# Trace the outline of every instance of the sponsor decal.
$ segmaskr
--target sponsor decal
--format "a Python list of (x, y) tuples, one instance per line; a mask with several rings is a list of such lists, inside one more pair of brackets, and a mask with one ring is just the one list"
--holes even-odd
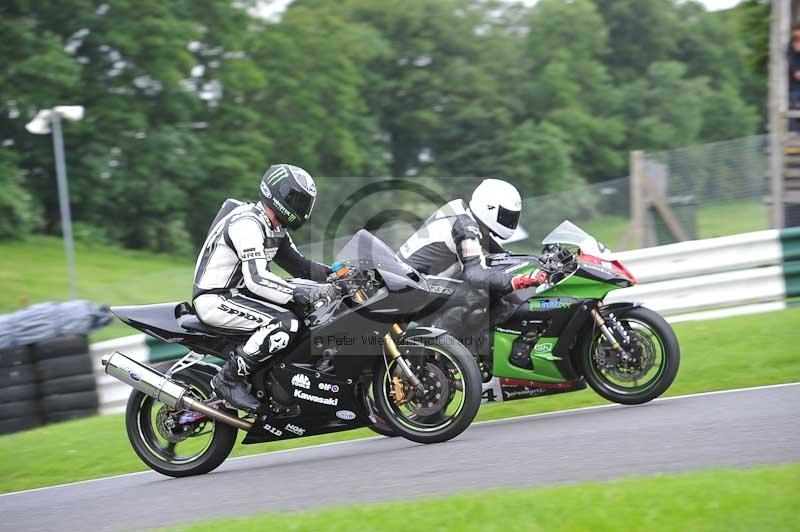
[(290, 424), (285, 425), (284, 430), (291, 432), (299, 436), (302, 436), (306, 431), (306, 429), (290, 423)]
[(335, 406), (338, 405), (338, 398), (325, 398), (309, 394), (302, 391), (298, 389), (294, 389), (294, 397), (307, 401), (325, 405)]
[(531, 309), (536, 308), (549, 309), (568, 308), (570, 305), (568, 301), (563, 301), (559, 298), (544, 298), (542, 299), (536, 299), (531, 301)]
[(454, 290), (444, 286), (436, 285), (429, 285), (430, 291), (431, 293), (435, 293), (447, 295), (452, 295), (454, 292)]
[(258, 258), (262, 258), (265, 256), (263, 252), (264, 251), (258, 251), (252, 250), (254, 251), (243, 251), (241, 255), (241, 259), (244, 260), (248, 260)]
[(241, 311), (237, 309), (232, 308), (223, 303), (218, 306), (218, 308), (223, 311), (233, 315), (242, 317), (248, 320), (257, 322), (258, 323), (262, 323), (263, 319), (259, 317), (252, 314)]
[(135, 371), (131, 370), (129, 370), (128, 373), (131, 380), (137, 382), (141, 380), (141, 377)]
[(260, 184), (260, 189), (263, 195), (268, 198), (272, 198), (272, 194), (269, 188), (266, 183), (262, 181), (261, 186)]
[(250, 373), (247, 364), (242, 357), (236, 357), (237, 367), (237, 372), (239, 376), (248, 376)]
[(318, 384), (318, 388), (321, 390), (330, 392), (334, 393), (338, 393), (339, 391), (339, 385), (321, 382)]
[(473, 238), (464, 239), (461, 244), (462, 256), (465, 258), (477, 256), (480, 256), (482, 252), (482, 249), (478, 240)]
[(311, 384), (309, 377), (303, 374), (295, 374), (291, 380), (291, 385), (297, 387), (306, 389), (310, 389)]
[(338, 410), (335, 414), (339, 419), (346, 420), (348, 421), (356, 418), (356, 414), (352, 411), (348, 410)]
[(269, 343), (269, 352), (272, 353), (284, 349), (288, 345), (289, 341), (289, 335), (284, 331), (279, 331), (270, 336)]
[(281, 437), (283, 433), (281, 430), (274, 427), (269, 424), (264, 424), (263, 427), (265, 430), (278, 437)]
[(511, 400), (519, 398), (535, 397), (571, 391), (575, 389), (577, 381), (573, 381), (561, 383), (549, 383), (507, 378), (499, 378), (502, 391), (502, 400)]
[(533, 351), (533, 355), (543, 359), (552, 361), (561, 360), (561, 358), (553, 355), (552, 352), (555, 343), (549, 342), (543, 342), (535, 345)]
[(273, 199), (273, 204), (277, 209), (280, 212), (285, 216), (290, 217), (294, 216), (291, 212), (276, 199)]

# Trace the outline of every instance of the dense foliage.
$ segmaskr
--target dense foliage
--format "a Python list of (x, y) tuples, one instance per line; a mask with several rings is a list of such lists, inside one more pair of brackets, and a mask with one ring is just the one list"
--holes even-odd
[(295, 0), (278, 22), (257, 17), (266, 2), (203, 0), (5, 0), (0, 11), (0, 238), (32, 232), (58, 233), (58, 214), (50, 137), (29, 135), (23, 125), (41, 108), (61, 104), (85, 105), (86, 119), (64, 126), (71, 197), (79, 236), (160, 251), (187, 252), (203, 238), (210, 217), (225, 196), (254, 197), (259, 175), (271, 162), (294, 162), (318, 176), (322, 199), (338, 185), (334, 176), (455, 176), (500, 175), (515, 181), (526, 195), (547, 193), (585, 182), (624, 176), (629, 149), (661, 149), (748, 135), (759, 129), (765, 80), (758, 68), (761, 42), (749, 33), (764, 20), (758, 0), (730, 12), (707, 13), (698, 2), (669, 0), (540, 0), (532, 6), (492, 0), (340, 0)]

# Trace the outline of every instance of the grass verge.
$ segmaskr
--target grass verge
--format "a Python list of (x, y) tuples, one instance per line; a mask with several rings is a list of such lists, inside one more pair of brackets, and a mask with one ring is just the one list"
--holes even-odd
[(794, 508), (800, 507), (800, 463), (746, 470), (710, 470), (680, 475), (662, 475), (646, 478), (629, 478), (611, 482), (591, 483), (535, 489), (503, 489), (420, 500), (345, 507), (309, 512), (285, 514), (263, 514), (248, 518), (219, 520), (172, 529), (187, 532), (218, 531), (243, 532), (267, 530), (316, 531), (353, 530), (355, 522), (359, 530), (479, 530), (483, 531), (530, 530), (576, 530), (616, 532), (620, 530), (711, 531), (747, 530), (798, 530)]
[[(796, 381), (800, 381), (800, 307), (778, 312), (708, 321), (682, 323), (675, 326), (683, 350), (681, 367), (675, 382), (665, 395), (673, 395)], [(112, 415), (56, 424), (16, 434), (0, 437), (0, 493), (142, 470), (144, 466), (131, 450), (125, 433), (123, 415)], [(590, 390), (533, 399), (491, 404), (482, 407), (477, 420), (488, 420), (607, 403)], [(367, 428), (352, 431), (266, 444), (237, 445), (233, 451), (236, 456), (359, 438), (374, 435)]]

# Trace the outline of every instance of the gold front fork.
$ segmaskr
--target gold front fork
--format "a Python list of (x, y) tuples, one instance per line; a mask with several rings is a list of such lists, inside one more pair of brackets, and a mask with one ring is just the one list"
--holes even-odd
[(606, 324), (604, 319), (596, 309), (592, 309), (591, 314), (600, 329), (609, 342), (612, 348), (618, 351), (622, 352), (621, 347), (619, 343), (611, 331)]
[[(407, 362), (402, 356), (392, 335), (399, 336), (404, 332), (404, 328), (395, 322), (391, 328), (390, 332), (385, 334), (384, 339), (384, 344), (388, 353), (401, 369), (403, 375), (409, 384), (415, 388), (421, 384), (418, 378), (413, 372)], [(397, 376), (392, 376), (392, 384), (393, 386), (392, 395), (395, 401), (398, 405), (403, 404), (407, 399), (401, 379)]]

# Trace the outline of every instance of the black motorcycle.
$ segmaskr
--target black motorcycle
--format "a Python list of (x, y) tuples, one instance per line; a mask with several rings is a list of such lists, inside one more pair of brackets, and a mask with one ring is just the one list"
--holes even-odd
[[(113, 313), (129, 325), (163, 341), (183, 344), (192, 351), (180, 360), (157, 371), (118, 352), (102, 358), (106, 373), (134, 387), (126, 408), (126, 429), (134, 451), (149, 467), (163, 474), (178, 477), (207, 473), (221, 464), (233, 448), (238, 428), (247, 431), (243, 444), (274, 441), (361, 428), (382, 421), (396, 434), (419, 443), (443, 442), (460, 434), (473, 421), (481, 402), (481, 375), (473, 356), (461, 343), (441, 329), (414, 326), (412, 321), (438, 302), (425, 278), (400, 260), (389, 247), (366, 231), (359, 231), (342, 250), (331, 281), (338, 290), (339, 296), (319, 302), (307, 313), (296, 342), (287, 354), (273, 358), (268, 365), (250, 377), (252, 394), (263, 402), (259, 411), (241, 416), (213, 393), (209, 382), (219, 369), (207, 356), (223, 358), (246, 339), (214, 330), (201, 323), (187, 302), (112, 308)], [(300, 406), (289, 411), (276, 409), (272, 402)]]

